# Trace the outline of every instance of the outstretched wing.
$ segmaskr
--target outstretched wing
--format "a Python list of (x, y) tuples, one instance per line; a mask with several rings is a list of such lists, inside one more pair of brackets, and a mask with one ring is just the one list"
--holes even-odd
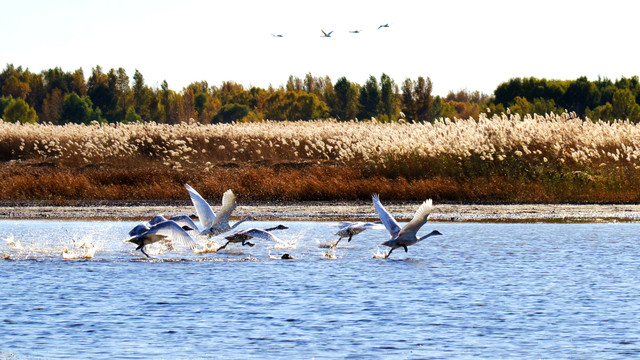
[(432, 200), (428, 199), (422, 203), (415, 213), (411, 221), (402, 229), (402, 233), (412, 233), (416, 235), (418, 231), (427, 221), (429, 215), (433, 209)]
[(148, 221), (149, 225), (155, 225), (159, 223), (167, 220), (162, 214), (158, 214)]
[(148, 232), (144, 234), (146, 236), (157, 235), (166, 237), (176, 244), (177, 244), (189, 247), (191, 249), (195, 249), (198, 245), (196, 241), (179, 225), (175, 222), (171, 220), (168, 220), (157, 224), (151, 227)]
[(252, 237), (259, 238), (265, 240), (267, 240), (279, 243), (283, 243), (283, 241), (279, 239), (279, 238), (267, 231), (262, 229), (253, 228), (247, 229), (246, 229), (241, 232)]
[(376, 211), (382, 223), (388, 231), (392, 237), (397, 236), (401, 229), (396, 221), (383, 206), (380, 201), (379, 195), (375, 194), (372, 197), (373, 204)]
[(177, 215), (172, 217), (171, 216), (170, 220), (174, 221), (184, 229), (188, 231), (188, 229), (185, 229), (185, 226), (193, 230), (198, 230), (197, 226), (188, 215)]
[(230, 217), (232, 213), (236, 207), (236, 199), (231, 189), (229, 189), (223, 194), (222, 203), (222, 208), (218, 212), (216, 218), (213, 223), (214, 224), (228, 223)]
[(141, 235), (149, 230), (149, 227), (145, 224), (140, 224), (136, 226), (129, 232), (129, 236), (136, 237), (140, 236)]
[(203, 197), (194, 189), (189, 185), (185, 183), (185, 187), (188, 191), (197, 213), (197, 214), (204, 229), (209, 229), (213, 224), (216, 219), (216, 216), (212, 209)]

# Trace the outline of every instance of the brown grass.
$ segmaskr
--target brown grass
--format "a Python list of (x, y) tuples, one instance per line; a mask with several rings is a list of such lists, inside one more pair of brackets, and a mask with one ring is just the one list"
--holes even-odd
[(418, 200), (429, 198), (442, 202), (519, 203), (601, 202), (636, 203), (640, 197), (640, 126), (622, 121), (607, 123), (577, 119), (571, 114), (525, 117), (503, 115), (490, 117), (484, 114), (478, 119), (442, 119), (432, 124), (383, 124), (371, 121), (340, 123), (331, 120), (304, 122), (273, 122), (227, 125), (203, 125), (188, 123), (173, 126), (157, 124), (105, 125), (23, 125), (0, 122), (0, 201), (45, 200), (61, 203), (72, 200), (189, 200), (182, 184), (189, 183), (208, 199), (218, 199), (229, 187), (244, 201), (293, 201), (369, 199), (372, 193), (379, 193), (383, 199)]

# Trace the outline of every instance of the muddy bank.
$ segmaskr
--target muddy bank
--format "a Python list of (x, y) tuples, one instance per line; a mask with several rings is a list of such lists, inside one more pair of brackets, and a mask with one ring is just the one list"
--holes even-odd
[[(640, 221), (640, 205), (573, 205), (569, 204), (553, 205), (526, 204), (520, 205), (478, 205), (436, 204), (436, 208), (430, 217), (431, 221), (450, 222), (454, 221), (469, 222), (585, 222)], [(195, 214), (193, 206), (187, 202), (173, 203), (116, 202), (82, 203), (59, 206), (33, 202), (31, 203), (8, 203), (0, 204), (0, 219), (66, 219), (89, 220), (143, 220), (157, 214)], [(376, 214), (370, 202), (299, 202), (297, 203), (258, 203), (239, 205), (234, 215), (239, 217), (251, 214), (262, 220), (315, 220), (324, 221), (347, 220), (376, 220)], [(385, 203), (386, 208), (400, 219), (410, 219), (419, 203)]]

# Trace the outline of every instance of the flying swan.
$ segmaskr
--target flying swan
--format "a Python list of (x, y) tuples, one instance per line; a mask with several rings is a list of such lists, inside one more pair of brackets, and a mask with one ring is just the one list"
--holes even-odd
[(247, 241), (255, 237), (260, 239), (267, 240), (279, 243), (282, 243), (282, 241), (274, 235), (270, 233), (270, 231), (277, 230), (283, 230), (289, 228), (283, 225), (278, 225), (278, 226), (270, 228), (265, 229), (251, 228), (241, 230), (234, 233), (224, 237), (228, 241), (224, 245), (217, 249), (216, 252), (221, 250), (225, 248), (229, 243), (236, 243), (240, 242), (243, 246), (247, 245), (251, 247), (255, 245), (255, 244)]
[(338, 224), (340, 228), (335, 235), (341, 236), (338, 240), (332, 247), (336, 247), (343, 237), (348, 237), (348, 242), (351, 242), (352, 237), (368, 229), (383, 229), (384, 225), (380, 223), (366, 222), (342, 222)]
[(230, 188), (223, 194), (222, 203), (222, 207), (216, 215), (213, 210), (200, 194), (188, 184), (185, 184), (185, 187), (189, 193), (203, 228), (200, 232), (201, 235), (215, 236), (229, 231), (235, 228), (243, 222), (249, 220), (253, 220), (253, 216), (248, 216), (230, 226), (229, 221), (231, 214), (237, 206), (235, 196)]
[(145, 246), (165, 239), (168, 239), (178, 244), (186, 246), (193, 250), (197, 247), (197, 242), (177, 223), (171, 220), (167, 220), (151, 226), (149, 229), (134, 236), (131, 239), (127, 240), (139, 246), (135, 249), (140, 251), (149, 258), (149, 255), (144, 250)]
[(412, 220), (401, 229), (396, 221), (389, 212), (385, 209), (381, 203), (378, 195), (374, 194), (372, 197), (374, 207), (379, 217), (391, 236), (391, 239), (380, 244), (392, 248), (385, 257), (388, 257), (394, 249), (402, 247), (408, 253), (407, 246), (413, 245), (431, 236), (438, 235), (442, 235), (439, 231), (435, 230), (428, 234), (419, 238), (417, 237), (417, 233), (422, 226), (426, 223), (429, 215), (433, 209), (432, 200), (429, 199), (422, 203), (413, 216)]

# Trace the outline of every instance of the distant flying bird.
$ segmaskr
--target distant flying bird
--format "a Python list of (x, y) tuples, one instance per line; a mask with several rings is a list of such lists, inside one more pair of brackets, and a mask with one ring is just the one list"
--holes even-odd
[(336, 243), (331, 247), (335, 247), (340, 242), (343, 237), (348, 237), (348, 242), (351, 242), (352, 237), (368, 229), (381, 229), (385, 228), (383, 224), (379, 223), (365, 222), (343, 222), (339, 223), (340, 230), (334, 235), (339, 235), (340, 237)]
[(197, 247), (197, 243), (182, 227), (172, 220), (167, 220), (153, 225), (146, 231), (134, 236), (131, 239), (127, 240), (139, 246), (135, 250), (140, 250), (145, 256), (150, 257), (144, 250), (145, 246), (165, 239), (168, 239), (179, 244), (187, 246), (192, 250)]
[(323, 34), (322, 38), (323, 37), (331, 37), (331, 33), (332, 35), (333, 31), (331, 31), (328, 33), (321, 29), (321, 30)]
[(197, 213), (199, 219), (203, 228), (200, 233), (201, 235), (215, 236), (229, 231), (235, 228), (243, 222), (249, 220), (253, 220), (253, 216), (248, 216), (230, 226), (229, 221), (231, 214), (237, 206), (234, 193), (229, 189), (223, 194), (222, 203), (222, 207), (216, 215), (213, 210), (202, 196), (197, 191), (187, 184), (185, 184), (185, 187), (188, 191)]
[(361, 30), (353, 30), (348, 32), (356, 34), (361, 32)]
[(282, 34), (270, 34), (274, 37), (282, 38), (285, 36)]
[(224, 245), (217, 249), (216, 252), (223, 249), (230, 243), (236, 243), (241, 242), (243, 246), (247, 245), (252, 247), (256, 244), (246, 241), (255, 237), (266, 240), (282, 243), (283, 242), (274, 235), (270, 233), (270, 231), (287, 229), (289, 228), (283, 225), (278, 225), (278, 226), (270, 228), (265, 229), (251, 228), (241, 230), (234, 233), (224, 237), (228, 241)]
[(396, 221), (389, 212), (385, 209), (381, 203), (378, 194), (372, 196), (374, 207), (384, 225), (390, 234), (391, 239), (380, 244), (392, 248), (385, 257), (389, 256), (393, 250), (400, 247), (404, 248), (405, 252), (408, 252), (407, 246), (413, 245), (431, 236), (438, 235), (442, 235), (439, 231), (435, 230), (428, 234), (419, 238), (417, 237), (417, 233), (422, 226), (426, 223), (429, 215), (433, 209), (432, 200), (429, 199), (422, 203), (415, 213), (411, 221), (401, 229)]
[(378, 30), (382, 28), (388, 28), (389, 26), (389, 24), (382, 24), (384, 25), (380, 25), (378, 28)]

